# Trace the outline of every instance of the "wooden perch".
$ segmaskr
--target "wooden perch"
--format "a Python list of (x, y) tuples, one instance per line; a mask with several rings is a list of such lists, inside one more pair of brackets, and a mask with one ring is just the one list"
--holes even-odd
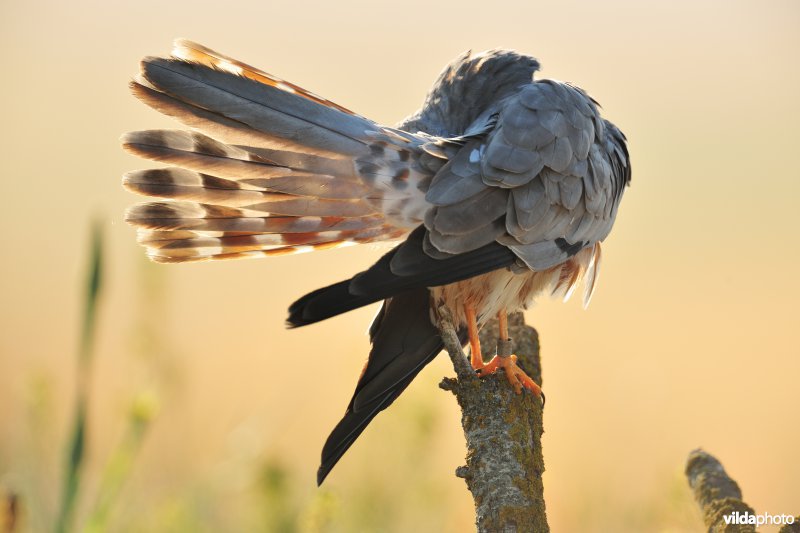
[(754, 510), (742, 501), (742, 493), (737, 483), (728, 476), (720, 462), (714, 457), (700, 449), (691, 452), (688, 459), (685, 472), (697, 502), (703, 514), (704, 522), (710, 533), (723, 532), (749, 533), (756, 531), (755, 527), (750, 525), (734, 525), (726, 524), (724, 517), (733, 513), (744, 513), (755, 514)]
[[(700, 449), (696, 449), (689, 454), (685, 471), (696, 500), (702, 511), (705, 524), (710, 533), (753, 533), (757, 531), (755, 525), (747, 524), (726, 524), (725, 517), (737, 513), (741, 514), (756, 515), (755, 511), (742, 500), (742, 493), (737, 483), (729, 477), (722, 465), (715, 457)], [(793, 533), (800, 532), (800, 517), (796, 517), (793, 524), (785, 524), (778, 533)]]
[[(455, 367), (458, 379), (445, 378), (439, 386), (454, 393), (462, 411), (462, 424), (467, 444), (467, 464), (458, 468), (455, 475), (465, 479), (475, 503), (477, 528), (479, 532), (548, 532), (542, 481), (544, 466), (541, 444), (542, 426), (542, 401), (527, 391), (517, 395), (502, 372), (479, 380), (475, 375), (463, 351), (448, 313), (440, 308), (443, 318), (439, 325), (446, 348)], [(514, 342), (514, 352), (518, 357), (518, 363), (537, 383), (541, 383), (538, 335), (534, 329), (526, 325), (521, 313), (509, 314), (509, 334)], [(488, 348), (496, 345), (498, 338), (498, 323), (494, 319), (481, 330), (481, 345)]]

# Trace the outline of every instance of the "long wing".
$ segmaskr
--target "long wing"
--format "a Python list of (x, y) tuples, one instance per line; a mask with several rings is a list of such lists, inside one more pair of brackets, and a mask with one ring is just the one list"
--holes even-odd
[(389, 406), (405, 389), (416, 376), (442, 349), (442, 343), (437, 329), (429, 319), (429, 295), (427, 289), (421, 288), (405, 292), (386, 301), (370, 330), (371, 349), (368, 360), (353, 396), (342, 419), (333, 430), (324, 445), (317, 480), (320, 485), (334, 466), (377, 414)]
[[(545, 80), (525, 86), (503, 104), (497, 116), (487, 117), (487, 129), (466, 139), (430, 141), (421, 148), (446, 162), (434, 177), (425, 197), (431, 206), (421, 227), (367, 271), (349, 280), (308, 294), (291, 306), (289, 322), (293, 327), (309, 324), (418, 287), (444, 285), (518, 262), (537, 272), (562, 265), (558, 286), (571, 290), (582, 275), (588, 276), (583, 301), (588, 304), (597, 274), (600, 243), (610, 232), (630, 171), (624, 137), (613, 125), (599, 117), (595, 103), (578, 88)], [(590, 258), (588, 271), (577, 270), (566, 261), (586, 248)]]
[(386, 254), (371, 267), (350, 279), (314, 291), (299, 299), (290, 306), (287, 324), (291, 327), (305, 326), (402, 293), (413, 289), (444, 285), (472, 277), (501, 268), (508, 267), (515, 263), (516, 257), (507, 247), (496, 242), (488, 243), (474, 250), (446, 258), (435, 258), (425, 251), (426, 229), (421, 225), (409, 235), (405, 241)]
[(289, 325), (296, 327), (310, 324), (382, 299), (387, 299), (372, 329), (370, 358), (344, 416), (324, 445), (317, 481), (321, 482), (375, 416), (391, 404), (441, 348), (441, 341), (429, 318), (427, 287), (447, 284), (522, 261), (535, 271), (563, 265), (558, 282), (573, 287), (582, 273), (569, 266), (568, 258), (583, 251), (592, 254), (584, 300), (587, 304), (597, 275), (600, 242), (608, 233), (631, 172), (623, 135), (612, 125), (601, 119), (593, 102), (578, 89), (548, 81), (527, 85), (503, 105), (497, 117), (486, 118), (490, 130), (455, 143), (441, 140), (427, 144), (423, 149), (445, 161), (427, 191), (427, 199), (434, 207), (426, 214), (425, 223), (363, 274), (303, 296), (290, 307)]
[(367, 363), (344, 415), (326, 441), (318, 474), (318, 484), (322, 482), (333, 467), (375, 416), (390, 405), (403, 391), (422, 368), (438, 354), (442, 347), (438, 331), (430, 319), (430, 296), (428, 287), (470, 277), (511, 265), (517, 260), (508, 248), (498, 243), (490, 243), (476, 250), (446, 260), (434, 259), (423, 251), (425, 228), (420, 225), (408, 238), (369, 269), (348, 280), (314, 291), (294, 303), (290, 308), (289, 325), (294, 327), (310, 324), (367, 304), (385, 299), (383, 307), (370, 330), (371, 349)]
[[(391, 403), (441, 347), (427, 313), (427, 287), (443, 285), (517, 263), (539, 271), (564, 264), (561, 275), (574, 286), (576, 273), (564, 261), (585, 249), (599, 259), (599, 244), (609, 233), (630, 171), (624, 135), (599, 115), (596, 104), (579, 89), (555, 81), (530, 81), (538, 62), (510, 52), (494, 51), (471, 58), (467, 55), (456, 61), (433, 89), (424, 109), (404, 124), (429, 132), (407, 132), (382, 126), (306, 90), (194, 43), (178, 40), (171, 58), (145, 58), (140, 76), (131, 85), (134, 94), (150, 106), (181, 121), (195, 131), (144, 131), (126, 135), (122, 142), (132, 153), (173, 166), (129, 173), (123, 184), (134, 192), (162, 199), (132, 207), (127, 220), (140, 228), (139, 239), (154, 260), (168, 262), (263, 256), (407, 237), (372, 267), (351, 279), (310, 293), (291, 306), (289, 324), (303, 326), (379, 300), (390, 299), (373, 333), (371, 357), (344, 418), (326, 444), (319, 474), (322, 479), (374, 416)], [(591, 289), (596, 267), (589, 274)]]

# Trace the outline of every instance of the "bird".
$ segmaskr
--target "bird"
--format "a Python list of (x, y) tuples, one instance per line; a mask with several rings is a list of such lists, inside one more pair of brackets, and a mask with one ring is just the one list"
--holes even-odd
[(373, 265), (345, 280), (306, 294), (289, 306), (288, 327), (306, 326), (370, 304), (383, 302), (369, 329), (370, 352), (346, 411), (325, 442), (316, 481), (319, 485), (376, 415), (387, 408), (444, 347), (437, 324), (442, 309), (449, 311), (463, 345), (469, 344), (471, 365), (480, 377), (502, 370), (515, 391), (542, 395), (541, 389), (517, 364), (514, 354), (498, 353), (486, 362), (478, 335), (480, 328), (496, 316), (499, 324), (499, 343), (508, 342), (507, 313), (527, 308), (537, 297), (554, 295), (568, 298), (582, 281), (584, 305), (588, 305), (598, 279), (602, 241), (610, 234), (624, 191), (632, 180), (626, 136), (600, 114), (600, 104), (575, 84), (535, 76), (541, 66), (536, 58), (506, 49), (462, 53), (445, 67), (425, 98), (422, 107), (395, 126), (381, 125), (296, 85), (189, 40), (178, 39), (169, 57), (145, 57), (129, 88), (138, 99), (190, 129), (137, 131), (125, 134), (120, 142), (128, 152), (170, 166), (129, 172), (122, 178), (125, 189), (156, 199), (129, 207), (125, 220), (137, 228), (137, 239), (154, 262), (168, 263), (273, 256), (385, 241), (395, 245)]

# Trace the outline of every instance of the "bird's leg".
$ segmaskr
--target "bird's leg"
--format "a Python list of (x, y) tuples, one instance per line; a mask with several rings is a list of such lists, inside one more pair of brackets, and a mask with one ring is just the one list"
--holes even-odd
[(538, 397), (544, 396), (541, 389), (517, 364), (517, 356), (512, 353), (512, 342), (508, 335), (508, 329), (507, 314), (504, 308), (498, 314), (499, 331), (498, 348), (498, 353), (490, 362), (477, 369), (478, 375), (482, 377), (493, 373), (502, 367), (509, 382), (518, 394), (521, 393), (523, 387), (529, 390)]
[(507, 314), (503, 308), (498, 313), (497, 317), (498, 319), (499, 339), (497, 340), (502, 341), (511, 340), (509, 336), (508, 329), (508, 323)]
[(476, 312), (475, 308), (469, 304), (465, 304), (464, 309), (467, 323), (468, 335), (470, 345), (471, 361), (470, 360), (472, 366), (476, 371), (484, 367), (484, 363), (481, 352), (481, 348), (477, 325)]

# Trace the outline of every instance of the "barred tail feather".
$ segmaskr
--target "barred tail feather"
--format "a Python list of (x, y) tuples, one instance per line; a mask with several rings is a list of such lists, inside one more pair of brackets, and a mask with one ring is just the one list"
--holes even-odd
[(208, 110), (190, 105), (148, 86), (144, 80), (137, 81), (133, 80), (129, 85), (131, 92), (141, 101), (162, 114), (175, 118), (183, 124), (228, 144), (264, 147), (275, 147), (286, 148), (283, 144), (273, 136), (267, 134)]
[(174, 262), (276, 255), (400, 238), (418, 225), (426, 205), (422, 188), (427, 172), (416, 161), (420, 138), (385, 128), (304, 89), (190, 41), (179, 40), (175, 45), (172, 58), (146, 58), (142, 63), (140, 76), (130, 84), (134, 94), (148, 105), (183, 122), (197, 131), (146, 130), (123, 135), (123, 147), (136, 155), (174, 166), (130, 172), (123, 179), (124, 186), (133, 192), (162, 200), (133, 205), (125, 219), (139, 229), (139, 241), (155, 261)]
[[(346, 174), (326, 175), (313, 168), (299, 169), (277, 163), (247, 149), (222, 143), (196, 132), (161, 130), (149, 130), (128, 133), (123, 136), (122, 143), (124, 148), (134, 154), (155, 161), (169, 163), (201, 175), (200, 182), (208, 176), (221, 179), (218, 186), (225, 188), (243, 188), (267, 190), (295, 195), (334, 199), (359, 199), (368, 195), (370, 190), (358, 179)], [(276, 151), (270, 154), (278, 155)]]
[(267, 136), (278, 147), (337, 155), (346, 154), (352, 156), (364, 153), (369, 133), (381, 130), (375, 123), (351, 113), (347, 113), (321, 98), (312, 99), (307, 92), (285, 82), (271, 80), (263, 76), (252, 75), (253, 71), (236, 66), (234, 60), (218, 61), (208, 56), (195, 63), (196, 54), (188, 59), (148, 57), (141, 63), (141, 74), (136, 83), (162, 93), (183, 105), (173, 102), (173, 112), (182, 107), (190, 118), (193, 113), (189, 107), (205, 110), (204, 118), (229, 126), (233, 123), (240, 123)]
[(291, 83), (237, 60), (210, 49), (202, 45), (186, 39), (176, 39), (173, 46), (172, 55), (176, 58), (205, 65), (214, 68), (230, 72), (291, 93), (300, 95), (304, 98), (328, 107), (334, 108), (343, 113), (360, 117), (355, 113), (324, 98)]
[(212, 231), (139, 229), (138, 242), (147, 248), (148, 257), (157, 262), (181, 262), (246, 258), (282, 255), (329, 249), (372, 242), (395, 239), (401, 236), (396, 229), (384, 226), (377, 226), (354, 230), (333, 230), (302, 232), (269, 233), (242, 231)]
[[(245, 190), (208, 188), (196, 186), (175, 185), (134, 181), (142, 174), (133, 174), (125, 177), (123, 183), (130, 191), (142, 194), (175, 200), (190, 200), (207, 207), (206, 217), (229, 217), (233, 216), (246, 217), (283, 216), (334, 216), (344, 218), (372, 216), (379, 216), (369, 204), (356, 200), (334, 200), (314, 197), (296, 196), (290, 194)], [(241, 208), (238, 211), (224, 211), (223, 207)]]
[(228, 252), (223, 249), (210, 249), (203, 252), (198, 251), (196, 255), (189, 256), (185, 254), (160, 253), (148, 251), (148, 257), (153, 261), (157, 263), (179, 263), (239, 259), (248, 259), (266, 257), (272, 257), (284, 255), (291, 255), (319, 250), (332, 249), (357, 244), (349, 241), (340, 241), (329, 243), (321, 243), (313, 245), (301, 246), (290, 246), (278, 247), (260, 250), (237, 252)]
[(267, 189), (246, 183), (229, 180), (176, 167), (171, 168), (149, 169), (130, 172), (123, 176), (123, 185), (127, 190), (141, 195), (182, 200), (193, 200), (198, 202), (236, 207), (248, 205), (260, 202), (269, 197), (278, 197), (281, 193), (270, 193)]
[(383, 218), (376, 216), (346, 218), (334, 216), (280, 216), (263, 213), (259, 216), (242, 216), (240, 211), (229, 211), (229, 215), (224, 215), (221, 208), (192, 202), (140, 203), (130, 208), (126, 215), (126, 221), (142, 229), (157, 231), (231, 232), (246, 233), (306, 233), (316, 231), (340, 230), (345, 231), (359, 230), (384, 225)]
[(149, 256), (157, 261), (163, 259), (169, 261), (194, 261), (217, 258), (251, 252), (278, 253), (296, 252), (351, 244), (367, 242), (384, 236), (385, 229), (380, 227), (354, 231), (331, 231), (304, 233), (278, 234), (258, 234), (232, 235), (224, 234), (219, 237), (196, 235), (188, 238), (151, 240), (147, 243)]
[[(148, 255), (156, 261), (172, 262), (249, 257), (259, 256), (250, 252), (262, 251), (267, 253), (259, 255), (280, 255), (293, 252), (325, 249), (350, 243), (354, 244), (399, 238), (404, 232), (386, 224), (382, 216), (375, 214), (360, 216), (341, 216), (343, 211), (335, 205), (317, 205), (320, 215), (311, 214), (314, 210), (306, 206), (311, 200), (281, 195), (290, 199), (263, 202), (243, 208), (206, 204), (190, 201), (170, 201), (143, 203), (132, 206), (126, 215), (126, 221), (140, 228), (138, 241), (147, 248)], [(333, 214), (325, 217), (325, 207)]]

